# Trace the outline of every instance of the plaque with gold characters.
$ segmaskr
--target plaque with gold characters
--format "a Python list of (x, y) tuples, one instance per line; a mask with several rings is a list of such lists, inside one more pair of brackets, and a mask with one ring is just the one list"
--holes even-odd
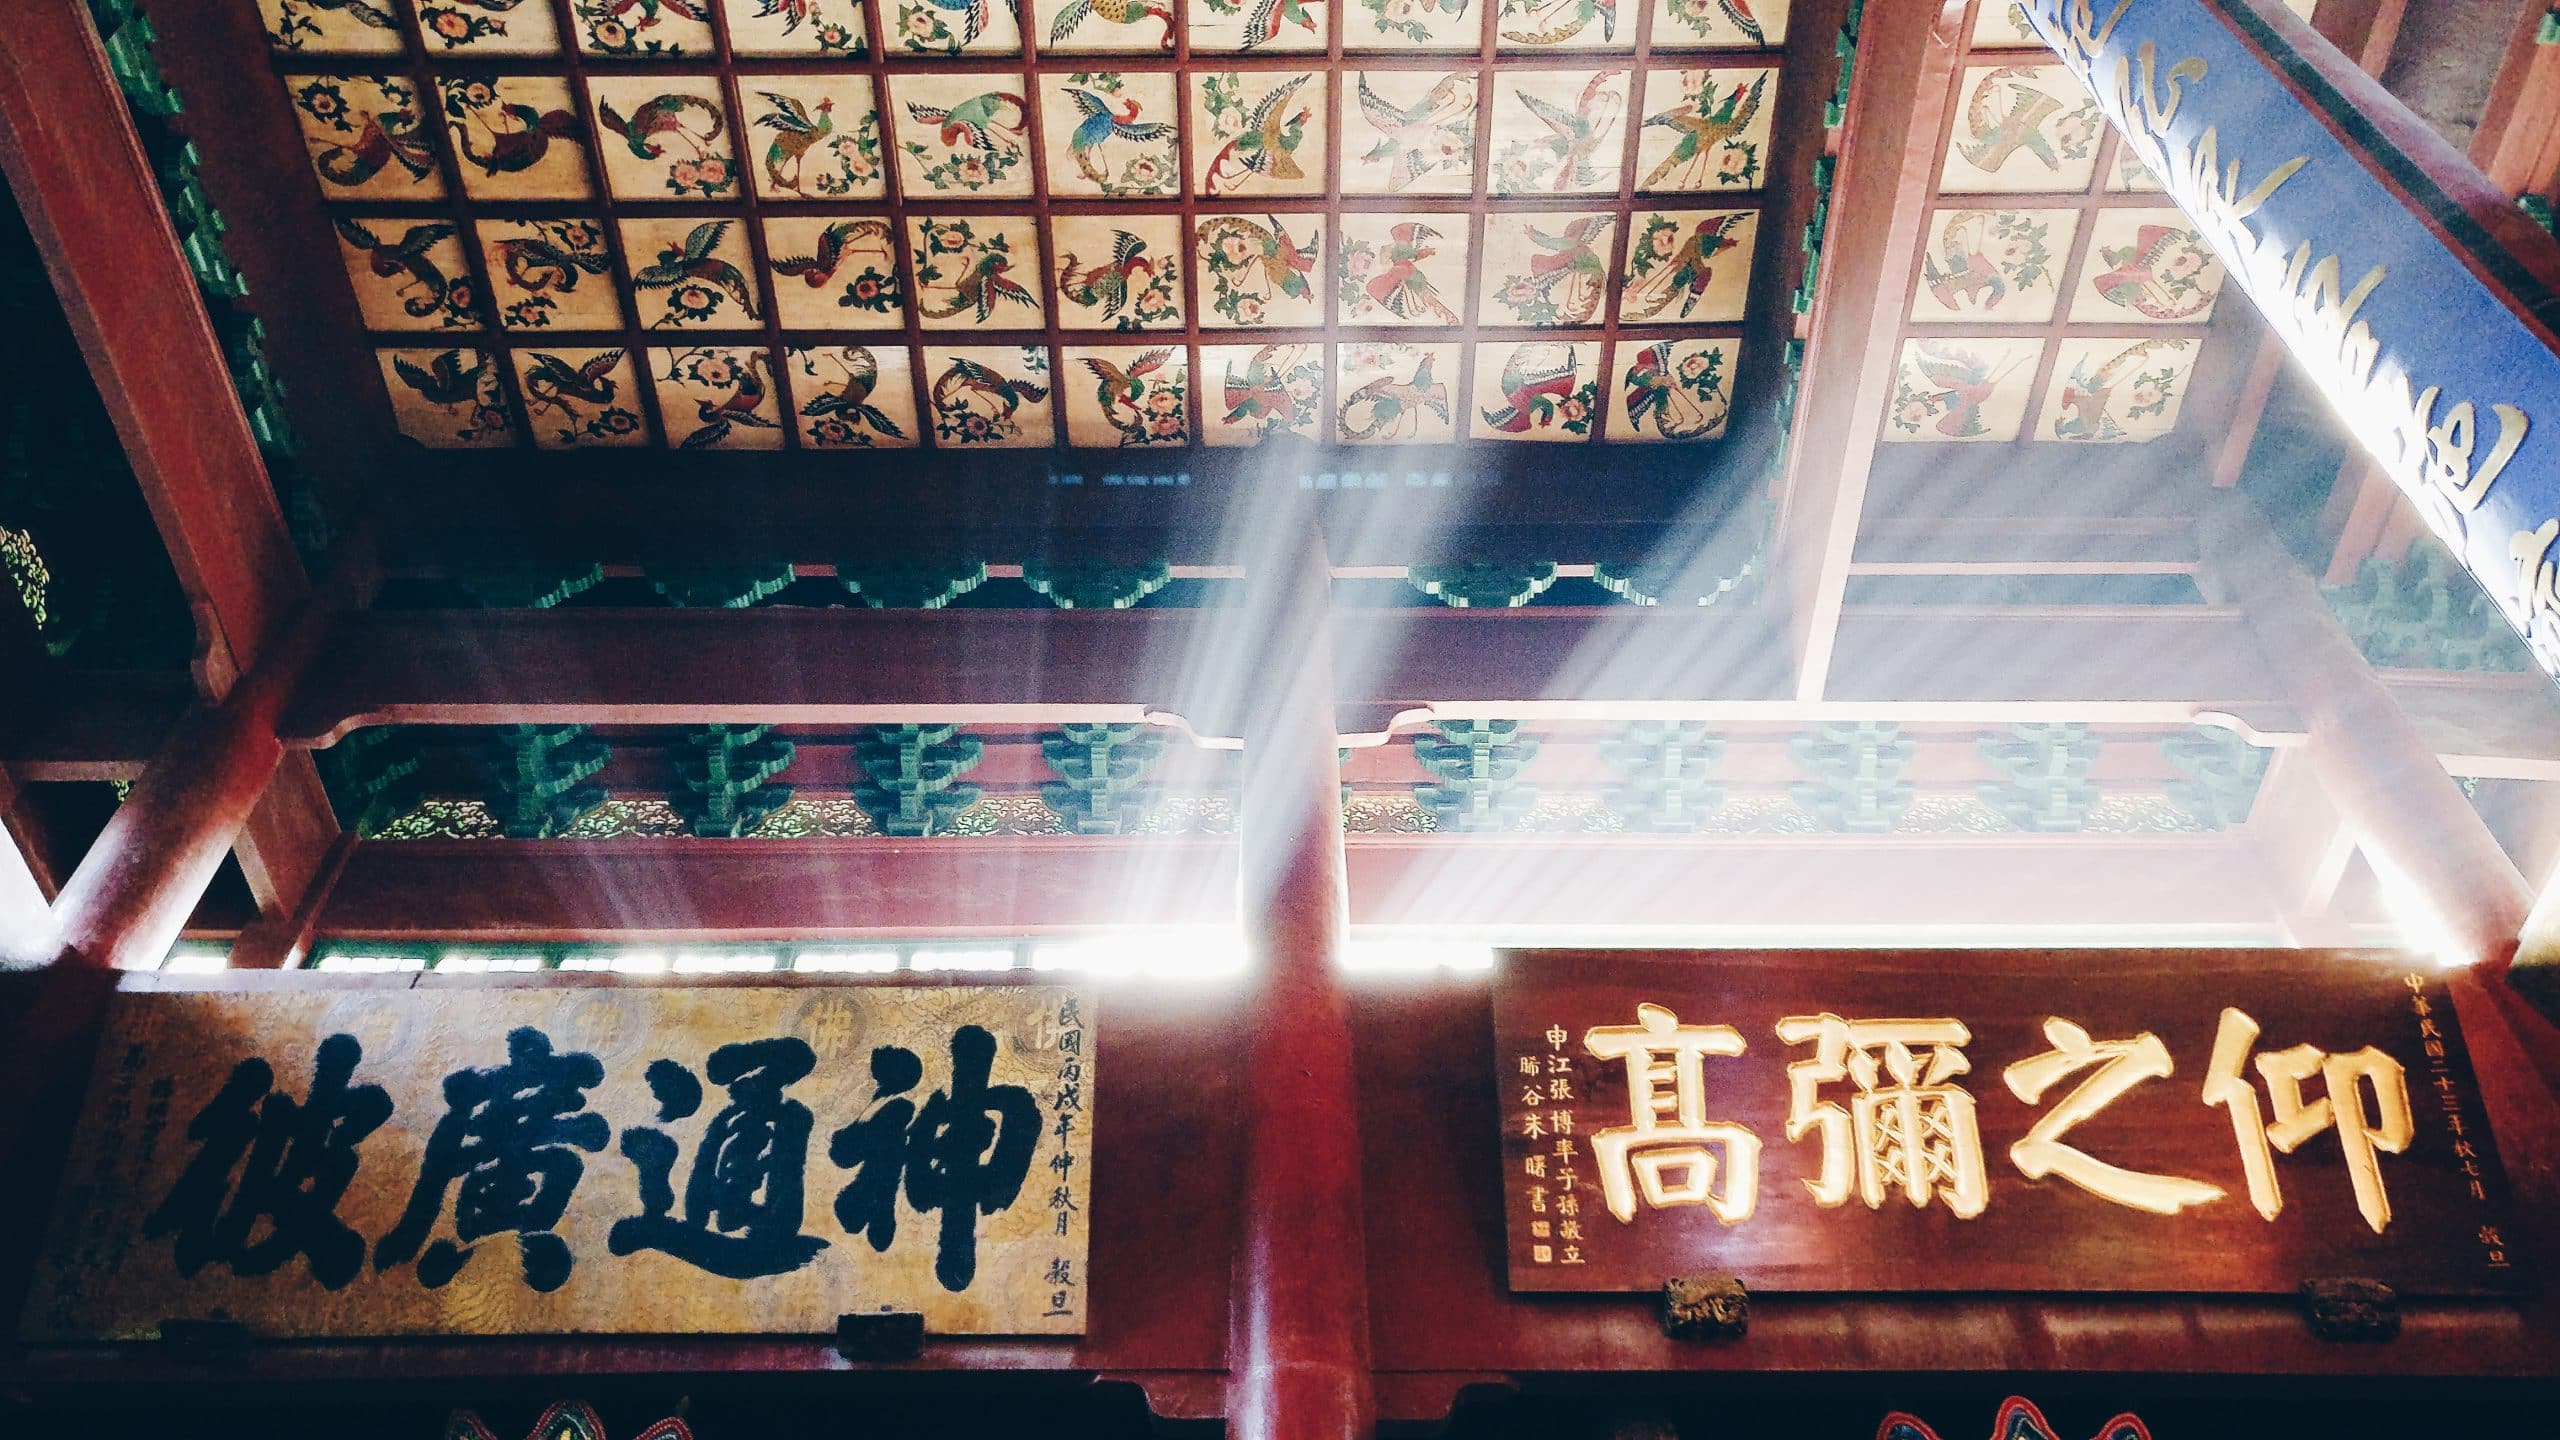
[(2502, 1175), (2444, 975), (2401, 958), (2356, 954), (2090, 952), (1726, 954), (1519, 952), (1506, 956), (1495, 985), (1496, 1059), (1510, 1279), (1514, 1291), (1651, 1291), (1677, 1276), (1729, 1276), (1769, 1291), (2291, 1292), (2314, 1277), (2366, 1276), (2415, 1294), (2509, 1294), (2527, 1289)]

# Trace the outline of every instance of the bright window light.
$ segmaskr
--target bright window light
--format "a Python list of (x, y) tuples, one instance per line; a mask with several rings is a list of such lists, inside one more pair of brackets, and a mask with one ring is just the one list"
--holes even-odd
[(1144, 931), (1037, 943), (1031, 953), (1032, 970), (1107, 977), (1144, 977), (1162, 980), (1189, 980), (1229, 977), (1242, 971), (1244, 959), (1241, 937), (1231, 930)]
[(1360, 973), (1449, 971), (1454, 972), (1483, 972), (1493, 968), (1494, 948), (1490, 943), (1419, 939), (1354, 939), (1345, 946), (1344, 966), (1347, 971)]
[(353, 973), (387, 973), (425, 970), (427, 962), (424, 956), (413, 954), (388, 954), (342, 951), (322, 957), (315, 968), (320, 970)]
[(544, 958), (538, 953), (506, 953), (463, 951), (453, 951), (440, 954), (433, 967), (438, 972), (471, 973), (530, 972), (544, 969)]
[(172, 948), (159, 968), (168, 973), (217, 973), (229, 968), (229, 950), (226, 946), (202, 943), (182, 943)]
[(796, 952), (791, 969), (803, 973), (890, 973), (899, 969), (900, 955), (894, 947), (804, 949)]
[(687, 951), (676, 954), (672, 968), (676, 974), (771, 972), (779, 968), (779, 957), (772, 952), (754, 951)]
[(920, 947), (912, 952), (908, 965), (909, 970), (920, 972), (957, 972), (980, 973), (1006, 971), (1016, 968), (1016, 955), (1013, 947), (974, 946), (970, 947)]

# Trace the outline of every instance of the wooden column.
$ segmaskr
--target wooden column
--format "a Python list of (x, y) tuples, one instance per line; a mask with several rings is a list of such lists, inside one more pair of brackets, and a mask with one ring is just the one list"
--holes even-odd
[(1226, 1421), (1235, 1440), (1365, 1440), (1374, 1424), (1365, 1242), (1352, 1054), (1341, 977), (1347, 910), (1331, 656), (1326, 620), (1330, 573), (1311, 509), (1293, 508), (1263, 557), (1249, 567), (1246, 638), (1261, 659), (1245, 698), (1244, 791), (1240, 818), (1241, 918), (1254, 968), (1243, 1011), (1249, 1028), (1241, 1218), (1232, 1279)]

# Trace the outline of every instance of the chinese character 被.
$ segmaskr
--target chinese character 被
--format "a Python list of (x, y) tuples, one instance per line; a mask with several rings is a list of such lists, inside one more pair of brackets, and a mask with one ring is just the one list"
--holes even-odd
[(2009, 1065), (2003, 1073), (2008, 1087), (2023, 1103), (2036, 1103), (2051, 1086), (2092, 1065), (2097, 1070), (2049, 1109), (2009, 1151), (2012, 1161), (2029, 1180), (2054, 1175), (2114, 1203), (2166, 1215), (2222, 1197), (2221, 1188), (2191, 1179), (2125, 1169), (2100, 1160), (2063, 1141), (2068, 1130), (2095, 1116), (2143, 1081), (2170, 1077), (2174, 1066), (2166, 1046), (2154, 1033), (2142, 1032), (2126, 1040), (2094, 1041), (2085, 1029), (2064, 1018), (2049, 1017), (2042, 1030), (2052, 1050)]
[[(677, 1142), (660, 1128), (634, 1125), (623, 1130), (619, 1147), (639, 1173), (642, 1214), (617, 1220), (609, 1234), (608, 1247), (615, 1256), (657, 1249), (713, 1274), (739, 1280), (787, 1273), (805, 1266), (828, 1242), (801, 1233), (807, 1151), (813, 1124), (811, 1111), (782, 1092), (815, 1069), (815, 1052), (805, 1041), (786, 1037), (728, 1044), (712, 1050), (705, 1068), (711, 1083), (728, 1088), (731, 1100), (711, 1118), (697, 1146), (684, 1193), (684, 1219), (672, 1215)], [(663, 1058), (645, 1070), (661, 1123), (690, 1118), (702, 1105), (703, 1085), (688, 1068)]]
[[(2335, 1056), (2308, 1044), (2254, 1056), (2254, 1067), (2267, 1086), (2274, 1121), (2265, 1120), (2256, 1089), (2242, 1074), (2261, 1029), (2255, 1020), (2236, 1008), (2224, 1008), (2201, 1097), (2208, 1106), (2227, 1106), (2239, 1145), (2251, 1200), (2263, 1218), (2274, 1220), (2284, 1204), (2272, 1152), (2290, 1153), (2326, 1129), (2336, 1131), (2361, 1216), (2376, 1234), (2385, 1232), (2392, 1213), (2376, 1153), (2402, 1153), (2414, 1137), (2414, 1122), (2402, 1065), (2373, 1046)], [(2306, 1100), (2302, 1084), (2317, 1074), (2325, 1091), (2318, 1100)], [(2374, 1111), (2368, 1115), (2363, 1091), (2371, 1090)]]
[[(989, 1084), (997, 1041), (983, 1026), (962, 1025), (948, 1043), (953, 1073), (948, 1090), (936, 1090), (920, 1107), (903, 1096), (922, 1081), (922, 1066), (911, 1050), (884, 1046), (873, 1051), (874, 1103), (865, 1116), (833, 1134), (829, 1154), (834, 1163), (855, 1172), (835, 1200), (835, 1214), (849, 1232), (866, 1235), (875, 1251), (885, 1251), (896, 1235), (896, 1203), (902, 1180), (906, 1200), (918, 1212), (941, 1215), (935, 1274), (946, 1291), (965, 1291), (976, 1276), (977, 1218), (1010, 1208), (1025, 1181), (1043, 1127), (1037, 1100), (1023, 1086)], [(1051, 1168), (1064, 1179), (1066, 1167), (1053, 1160)]]
[[(584, 1172), (582, 1152), (604, 1150), (611, 1131), (604, 1117), (586, 1112), (586, 1092), (603, 1082), (602, 1066), (591, 1053), (555, 1054), (549, 1037), (532, 1027), (518, 1027), (506, 1036), (508, 1059), (502, 1066), (454, 1071), (442, 1083), (448, 1109), (428, 1139), (419, 1177), (400, 1221), (374, 1248), (376, 1271), (416, 1258), (417, 1278), (430, 1289), (448, 1283), (471, 1258), (470, 1242), (506, 1231), (518, 1234), (523, 1275), (530, 1288), (547, 1293), (566, 1283), (574, 1260), (566, 1242), (554, 1232)], [(455, 1183), (454, 1240), (427, 1240)]]
[[(1820, 1177), (1804, 1182), (1819, 1205), (1845, 1205), (1853, 1187), (1869, 1209), (1878, 1209), (1895, 1188), (1915, 1207), (1925, 1207), (1935, 1196), (1961, 1219), (1981, 1213), (1988, 1193), (1973, 1096), (1950, 1082), (1971, 1069), (1960, 1048), (1970, 1041), (1969, 1029), (1956, 1019), (1897, 1019), (1852, 1021), (1825, 1013), (1780, 1019), (1778, 1038), (1788, 1045), (1815, 1044), (1815, 1058), (1789, 1064), (1790, 1110), (1786, 1133), (1791, 1142), (1819, 1131), (1823, 1156)], [(1846, 1079), (1858, 1088), (1848, 1107), (1818, 1099), (1821, 1087)]]
[[(300, 1253), (314, 1279), (329, 1291), (343, 1288), (359, 1274), (365, 1254), (365, 1240), (340, 1220), (335, 1210), (358, 1169), (357, 1145), (390, 1117), (394, 1106), (381, 1086), (347, 1084), (363, 1053), (355, 1036), (336, 1033), (317, 1047), (311, 1091), (301, 1104), (273, 1090), (273, 1070), (263, 1058), (243, 1059), (186, 1129), (198, 1150), (144, 1228), (150, 1238), (175, 1233), (174, 1261), (180, 1275), (192, 1276), (208, 1263), (223, 1262), (238, 1276), (270, 1275)], [(252, 1239), (263, 1220), (267, 1233)]]
[[(1755, 1208), (1760, 1139), (1745, 1126), (1705, 1119), (1704, 1058), (1741, 1056), (1746, 1042), (1731, 1026), (1682, 1025), (1671, 1009), (1647, 1003), (1638, 1005), (1636, 1025), (1595, 1027), (1584, 1033), (1584, 1048), (1602, 1060), (1620, 1060), (1626, 1066), (1630, 1124), (1599, 1129), (1590, 1136), (1606, 1206), (1620, 1222), (1632, 1221), (1639, 1195), (1649, 1207), (1704, 1205), (1726, 1226), (1747, 1220)], [(1722, 1151), (1724, 1184), (1718, 1188), (1718, 1150)]]

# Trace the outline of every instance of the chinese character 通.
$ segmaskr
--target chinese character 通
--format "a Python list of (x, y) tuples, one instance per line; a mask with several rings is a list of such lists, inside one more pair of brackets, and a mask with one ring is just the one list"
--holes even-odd
[(2125, 1169), (2097, 1159), (2062, 1140), (2067, 1131), (2096, 1115), (2143, 1081), (2170, 1077), (2174, 1065), (2165, 1044), (2153, 1033), (2142, 1032), (2127, 1040), (2094, 1041), (2083, 1027), (2054, 1016), (2044, 1021), (2043, 1032), (2053, 1050), (2009, 1065), (2003, 1075), (2010, 1090), (2023, 1102), (2034, 1104), (2053, 1085), (2089, 1066), (2098, 1069), (2044, 1114), (2008, 1152), (2024, 1176), (2039, 1180), (2050, 1173), (2112, 1202), (2165, 1215), (2222, 1197), (2221, 1188), (2191, 1179)]
[[(1957, 1217), (1972, 1218), (1987, 1204), (1987, 1186), (1973, 1097), (1951, 1081), (1971, 1069), (1960, 1048), (1970, 1041), (1968, 1028), (1955, 1019), (1850, 1020), (1826, 1013), (1780, 1019), (1776, 1034), (1786, 1045), (1815, 1044), (1815, 1057), (1789, 1064), (1790, 1111), (1786, 1134), (1793, 1141), (1819, 1130), (1823, 1155), (1820, 1178), (1805, 1182), (1818, 1204), (1828, 1207), (1846, 1204), (1854, 1180), (1859, 1198), (1871, 1209), (1880, 1208), (1891, 1186), (1918, 1208), (1939, 1197)], [(1817, 1099), (1821, 1086), (1846, 1079), (1858, 1090), (1847, 1108)]]
[[(2274, 1121), (2265, 1120), (2256, 1089), (2242, 1074), (2261, 1027), (2238, 1008), (2224, 1008), (2201, 1098), (2209, 1105), (2229, 1108), (2253, 1205), (2263, 1217), (2272, 1221), (2282, 1212), (2283, 1200), (2272, 1151), (2290, 1153), (2325, 1129), (2337, 1133), (2361, 1216), (2376, 1234), (2384, 1233), (2392, 1214), (2376, 1152), (2401, 1153), (2416, 1133), (2402, 1065), (2374, 1047), (2335, 1056), (2308, 1044), (2254, 1056), (2255, 1069), (2267, 1085)], [(2322, 1078), (2324, 1093), (2318, 1100), (2306, 1100), (2302, 1083), (2316, 1075)], [(2372, 1092), (2374, 1112), (2368, 1115), (2362, 1090)]]
[[(1626, 1065), (1631, 1124), (1597, 1130), (1590, 1137), (1608, 1210), (1621, 1222), (1632, 1221), (1638, 1195), (1651, 1208), (1705, 1204), (1722, 1224), (1734, 1225), (1750, 1217), (1755, 1206), (1760, 1139), (1745, 1126), (1705, 1119), (1703, 1059), (1741, 1056), (1746, 1042), (1731, 1026), (1682, 1025), (1668, 1007), (1640, 1003), (1637, 1025), (1594, 1027), (1584, 1035), (1584, 1047), (1597, 1058), (1621, 1060)], [(1718, 1189), (1718, 1149), (1722, 1149), (1724, 1184)]]
[[(645, 1249), (659, 1250), (714, 1274), (740, 1279), (787, 1273), (805, 1266), (828, 1242), (801, 1233), (807, 1151), (813, 1123), (809, 1108), (785, 1097), (782, 1091), (814, 1070), (816, 1053), (801, 1039), (785, 1037), (722, 1045), (711, 1052), (705, 1069), (712, 1083), (728, 1088), (731, 1101), (711, 1118), (698, 1144), (684, 1194), (684, 1220), (675, 1219), (672, 1177), (678, 1151), (676, 1140), (655, 1127), (633, 1126), (623, 1130), (619, 1148), (639, 1172), (642, 1214), (617, 1220), (609, 1234), (610, 1253), (623, 1256)], [(691, 1117), (703, 1103), (703, 1084), (683, 1065), (661, 1058), (644, 1072), (662, 1123)]]

